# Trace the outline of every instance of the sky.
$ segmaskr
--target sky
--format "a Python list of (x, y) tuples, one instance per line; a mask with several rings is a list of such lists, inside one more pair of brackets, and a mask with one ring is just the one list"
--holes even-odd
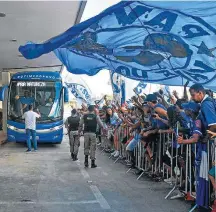
[[(79, 75), (81, 79), (78, 79), (85, 82), (88, 86), (94, 96), (100, 96), (105, 94), (112, 95), (112, 89), (109, 81), (110, 81), (109, 71), (107, 70), (101, 70), (98, 74), (94, 76), (80, 75)], [(121, 0), (88, 0), (82, 17), (80, 21), (84, 21), (98, 14), (104, 10), (105, 9), (119, 2)], [(76, 77), (75, 77), (76, 79), (78, 78)]]

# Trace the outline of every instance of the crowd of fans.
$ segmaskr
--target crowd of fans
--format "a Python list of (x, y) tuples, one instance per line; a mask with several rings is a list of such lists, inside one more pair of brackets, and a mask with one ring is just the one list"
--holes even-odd
[[(212, 150), (214, 150), (214, 138), (216, 135), (216, 103), (213, 97), (213, 92), (204, 89), (202, 85), (194, 84), (189, 90), (191, 98), (188, 97), (186, 88), (188, 84), (184, 85), (184, 93), (182, 97), (175, 91), (166, 99), (162, 90), (151, 94), (139, 96), (133, 96), (127, 104), (122, 105), (116, 104), (104, 98), (106, 103), (102, 108), (98, 106), (95, 111), (103, 121), (107, 129), (107, 144), (104, 152), (110, 153), (112, 157), (116, 158), (120, 157), (120, 149), (123, 144), (126, 152), (130, 157), (130, 162), (126, 164), (132, 168), (137, 169), (136, 164), (136, 157), (134, 151), (138, 144), (142, 143), (142, 147), (145, 151), (145, 157), (148, 163), (148, 166), (145, 172), (150, 174), (153, 179), (163, 180), (168, 183), (173, 183), (176, 179), (180, 169), (182, 171), (183, 182), (187, 182), (186, 169), (186, 144), (191, 144), (191, 153), (190, 157), (192, 162), (190, 168), (191, 178), (187, 185), (192, 184), (192, 190), (197, 199), (197, 187), (200, 186), (198, 177), (202, 160), (202, 153), (206, 146), (210, 146), (208, 154), (209, 161), (206, 168), (209, 168), (208, 177), (212, 186), (210, 192), (216, 190), (215, 176), (214, 155)], [(164, 179), (160, 174), (160, 169), (158, 175), (152, 172), (152, 165), (159, 156), (154, 152), (158, 149), (152, 147), (158, 142), (161, 133), (172, 134), (172, 144), (166, 148), (166, 153), (160, 155), (161, 166), (165, 165), (168, 178)], [(98, 146), (102, 144), (100, 128), (98, 129)], [(120, 139), (119, 135), (119, 129), (125, 129)], [(144, 170), (138, 170), (136, 174), (140, 174)], [(180, 146), (181, 151), (176, 152)], [(200, 206), (206, 206), (203, 202)], [(84, 113), (85, 109), (79, 112)], [(194, 172), (197, 170), (198, 174)]]

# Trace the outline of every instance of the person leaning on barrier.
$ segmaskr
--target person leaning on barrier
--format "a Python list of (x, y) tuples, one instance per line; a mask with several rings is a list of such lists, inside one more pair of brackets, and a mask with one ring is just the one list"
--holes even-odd
[(152, 116), (150, 109), (150, 108), (147, 104), (143, 104), (143, 115), (141, 119), (141, 133), (140, 131), (141, 140), (146, 150), (146, 157), (149, 163), (148, 171), (151, 168), (153, 159), (153, 154), (152, 149), (151, 149), (149, 144), (152, 142), (154, 142), (156, 140), (157, 136), (158, 128), (157, 130), (156, 122)]
[[(163, 180), (167, 183), (171, 183), (175, 181), (175, 177), (172, 173), (176, 174), (178, 169), (175, 172), (174, 167), (176, 167), (176, 159), (172, 157), (178, 153), (179, 157), (180, 155), (180, 151), (176, 151), (178, 150), (178, 146), (175, 141), (176, 141), (176, 133), (183, 135), (185, 139), (187, 135), (188, 135), (190, 131), (189, 126), (191, 122), (190, 119), (185, 113), (179, 101), (179, 104), (171, 106), (167, 109), (168, 121), (170, 129), (168, 130), (159, 130), (160, 133), (171, 133), (173, 138), (172, 143), (171, 145), (167, 146), (166, 155), (165, 153), (162, 157), (162, 161), (166, 167), (169, 174), (171, 174), (170, 178)], [(181, 164), (185, 164), (185, 156), (183, 155)], [(186, 167), (182, 166), (182, 170)], [(179, 166), (179, 161), (178, 163), (178, 168)], [(185, 150), (182, 151), (185, 152)]]
[(116, 112), (117, 110), (118, 109), (110, 106), (108, 108), (107, 106), (106, 114), (106, 118), (105, 123), (111, 127), (113, 128), (114, 144), (115, 151), (112, 153), (110, 154), (114, 157), (119, 157), (119, 149), (120, 147), (118, 141), (118, 131), (119, 127), (122, 122), (122, 121), (119, 117), (118, 113)]
[(80, 118), (79, 114), (78, 114), (76, 109), (73, 109), (71, 113), (71, 116), (67, 118), (66, 123), (65, 121), (65, 126), (68, 130), (69, 139), (70, 149), (71, 157), (73, 160), (74, 161), (78, 160), (77, 156), (78, 154), (80, 143), (80, 137), (78, 135), (78, 130), (79, 126)]
[(183, 138), (183, 136), (178, 136), (178, 143), (181, 144), (188, 144), (197, 143), (202, 136), (202, 123), (199, 117), (198, 116), (200, 108), (200, 105), (194, 102), (190, 102), (186, 103), (183, 103), (182, 106), (185, 111), (186, 115), (190, 118), (191, 122), (190, 127), (190, 138), (186, 139)]
[[(191, 96), (194, 101), (201, 104), (200, 116), (203, 124), (204, 126), (205, 131), (208, 130), (213, 131), (211, 132), (216, 132), (216, 105), (215, 100), (208, 96), (205, 91), (204, 87), (200, 84), (195, 84), (191, 86), (189, 91), (190, 91)], [(208, 141), (210, 137), (208, 133), (207, 133), (204, 135), (203, 142), (207, 142)]]
[(89, 166), (88, 159), (89, 154), (90, 154), (91, 164), (91, 168), (95, 168), (98, 166), (95, 164), (96, 156), (95, 158), (96, 152), (96, 137), (97, 123), (104, 131), (104, 127), (103, 124), (100, 119), (98, 115), (95, 114), (95, 107), (94, 105), (90, 105), (88, 108), (88, 112), (85, 114), (83, 116), (80, 121), (79, 128), (79, 136), (84, 126), (84, 150), (85, 160), (84, 164), (86, 168), (87, 167)]
[(149, 142), (156, 139), (156, 136), (158, 132), (158, 130), (162, 129), (166, 129), (168, 128), (167, 119), (167, 110), (165, 106), (159, 103), (158, 104), (157, 96), (154, 94), (148, 94), (145, 100), (152, 111), (151, 121), (152, 125), (150, 130), (146, 131), (144, 131), (142, 135), (143, 137), (144, 143), (146, 143), (145, 146), (148, 147), (148, 152), (151, 160), (153, 160), (154, 159), (153, 154), (149, 146)]
[[(159, 117), (166, 120), (167, 118), (167, 110), (165, 106), (159, 103), (158, 104), (157, 96), (154, 94), (151, 94), (147, 95), (147, 96), (145, 100), (149, 106), (152, 110), (153, 112), (153, 116), (152, 114), (153, 118), (154, 118), (154, 117), (157, 113)], [(165, 129), (167, 128), (167, 124), (162, 121), (158, 119), (157, 120), (157, 128), (160, 129)]]
[(124, 121), (129, 127), (130, 125), (130, 132), (134, 131), (132, 140), (129, 143), (126, 147), (126, 151), (128, 152), (131, 157), (131, 163), (130, 168), (135, 168), (136, 163), (136, 159), (134, 154), (134, 150), (139, 142), (141, 138), (140, 132), (141, 124), (140, 118), (142, 115), (142, 111), (139, 109), (136, 110), (137, 115), (134, 120), (130, 120), (127, 118), (124, 119)]

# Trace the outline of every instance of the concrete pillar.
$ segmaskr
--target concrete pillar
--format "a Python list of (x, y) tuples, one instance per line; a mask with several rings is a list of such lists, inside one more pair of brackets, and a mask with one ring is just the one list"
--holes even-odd
[[(7, 133), (7, 108), (8, 96), (8, 92), (5, 92), (4, 100), (2, 104), (3, 118), (3, 124), (2, 122), (3, 128), (3, 132), (6, 133)], [(2, 86), (9, 85), (10, 81), (10, 73), (8, 72), (2, 72)]]

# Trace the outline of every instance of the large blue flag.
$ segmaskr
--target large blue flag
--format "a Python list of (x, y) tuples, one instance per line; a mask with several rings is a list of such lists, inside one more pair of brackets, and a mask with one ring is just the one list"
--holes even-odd
[(132, 79), (148, 82), (158, 83), (168, 85), (184, 85), (187, 80), (197, 83), (203, 84), (207, 87), (216, 90), (215, 77), (216, 79), (216, 62), (215, 58), (216, 54), (216, 1), (178, 1), (123, 1), (105, 10), (100, 14), (67, 30), (67, 31), (41, 44), (29, 43), (18, 48), (25, 58), (32, 59), (53, 51), (70, 72), (77, 74), (95, 75), (99, 71), (105, 68), (116, 72)]

